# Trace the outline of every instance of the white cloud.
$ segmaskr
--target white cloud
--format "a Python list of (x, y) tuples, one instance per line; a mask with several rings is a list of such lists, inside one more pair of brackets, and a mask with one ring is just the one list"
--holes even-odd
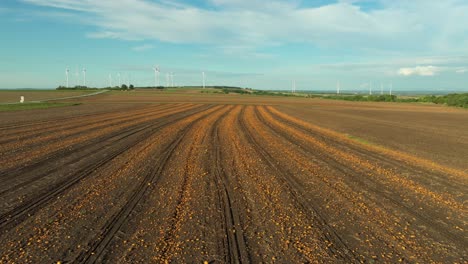
[(236, 45), (249, 46), (254, 48), (292, 43), (306, 43), (327, 48), (336, 47), (357, 50), (377, 50), (383, 52), (397, 51), (420, 52), (449, 51), (459, 53), (468, 51), (468, 34), (466, 25), (468, 21), (468, 3), (463, 1), (381, 0), (379, 9), (365, 11), (357, 6), (355, 1), (343, 1), (319, 7), (303, 7), (300, 0), (289, 1), (281, 0), (264, 1), (260, 0), (208, 0), (213, 8), (203, 8), (176, 1), (114, 0), (91, 1), (87, 0), (21, 0), (27, 3), (60, 9), (65, 11), (74, 12), (81, 16), (80, 22), (96, 27), (96, 31), (88, 33), (89, 37), (110, 38), (129, 40), (155, 40), (172, 43), (190, 43), (207, 44), (220, 47)]
[(468, 68), (460, 68), (462, 69), (457, 69), (455, 72), (459, 74), (463, 74), (468, 72)]
[(145, 45), (136, 46), (131, 49), (138, 52), (149, 50), (154, 48), (154, 46), (149, 44), (143, 44)]
[(398, 70), (398, 74), (404, 76), (410, 76), (414, 75), (421, 76), (433, 76), (437, 74), (437, 73), (441, 71), (441, 69), (440, 67), (432, 66), (415, 66), (417, 67), (409, 68), (401, 68)]
[(259, 11), (272, 11), (274, 12), (282, 10), (291, 10), (298, 7), (300, 1), (296, 0), (272, 0), (268, 1), (262, 0), (210, 0), (209, 2), (215, 6), (219, 8), (234, 9), (240, 10)]

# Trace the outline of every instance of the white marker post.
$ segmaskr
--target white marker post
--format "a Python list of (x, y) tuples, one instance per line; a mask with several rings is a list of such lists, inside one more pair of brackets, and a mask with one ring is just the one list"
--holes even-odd
[(20, 96), (20, 103), (24, 103), (24, 96)]

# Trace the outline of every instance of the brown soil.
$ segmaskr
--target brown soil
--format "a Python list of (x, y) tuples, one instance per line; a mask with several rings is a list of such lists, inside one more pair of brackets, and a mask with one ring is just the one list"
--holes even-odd
[[(99, 97), (108, 103), (97, 104), (99, 99), (94, 98), (73, 109), (47, 109), (37, 116), (18, 111), (12, 119), (0, 113), (0, 180), (0, 251), (1, 261), (7, 263), (136, 263), (204, 263), (260, 263), (303, 263), (418, 262), (467, 263), (466, 212), (468, 174), (459, 167), (447, 163), (435, 163), (413, 152), (360, 143), (337, 131), (327, 122), (314, 122), (309, 111), (327, 112), (320, 101), (297, 100), (298, 105), (291, 105), (292, 101), (266, 98), (242, 99), (240, 104), (229, 96), (220, 103), (195, 97), (196, 103), (183, 102), (186, 98), (176, 97), (174, 102), (142, 104), (146, 99), (127, 104), (113, 104), (110, 95)], [(375, 110), (380, 106), (368, 104), (355, 108), (364, 116), (372, 109), (386, 116), (389, 112), (408, 111), (384, 105), (384, 109)], [(407, 129), (413, 133), (420, 133), (418, 129), (429, 125), (422, 121)], [(457, 135), (458, 125), (444, 127), (446, 135)], [(458, 116), (460, 111), (436, 110), (449, 116)], [(415, 115), (427, 113), (425, 106), (410, 111)], [(336, 118), (341, 117), (338, 105), (331, 104), (330, 109), (336, 110)], [(372, 125), (381, 123), (368, 117), (365, 121)], [(328, 117), (333, 118), (332, 110), (328, 110)]]
[(283, 104), (278, 108), (286, 113), (313, 123), (322, 127), (350, 135), (352, 137), (366, 141), (370, 144), (380, 145), (430, 160), (434, 162), (461, 169), (468, 173), (468, 119), (468, 111), (464, 109), (432, 105), (385, 103), (352, 103), (326, 100), (315, 100), (315, 103), (299, 104)]

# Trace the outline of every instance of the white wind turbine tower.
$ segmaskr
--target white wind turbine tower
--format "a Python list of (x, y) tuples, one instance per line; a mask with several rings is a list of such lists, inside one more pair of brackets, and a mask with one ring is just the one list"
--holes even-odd
[(82, 71), (83, 73), (83, 86), (86, 87), (86, 70), (84, 67)]
[(154, 85), (155, 87), (159, 86), (159, 75), (160, 71), (159, 66), (155, 65), (157, 66), (153, 67), (154, 72), (155, 76)]
[(169, 78), (169, 73), (166, 73), (166, 87), (169, 87), (170, 83), (169, 82), (170, 76)]
[(381, 95), (383, 95), (383, 85), (381, 81), (380, 85), (381, 83)]
[(372, 82), (369, 82), (369, 95), (372, 95)]
[(202, 74), (202, 78), (203, 88), (205, 88), (205, 73), (203, 70)]
[(292, 82), (292, 93), (295, 93), (296, 91), (296, 82), (294, 79)]
[(80, 85), (79, 76), (80, 76), (78, 66), (76, 67), (75, 76), (75, 86), (79, 86)]
[(390, 95), (392, 95), (392, 91), (393, 85), (394, 84), (390, 83), (390, 93), (389, 91)]
[(109, 74), (109, 87), (112, 88), (112, 74)]
[(66, 87), (69, 88), (69, 70), (67, 66), (65, 73), (66, 75)]
[(337, 94), (340, 94), (340, 83), (338, 80), (337, 85)]
[(174, 75), (171, 71), (170, 77), (171, 79), (171, 87), (174, 87)]

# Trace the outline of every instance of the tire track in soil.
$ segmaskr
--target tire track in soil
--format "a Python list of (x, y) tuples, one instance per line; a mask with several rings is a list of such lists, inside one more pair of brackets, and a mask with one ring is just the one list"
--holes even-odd
[[(119, 212), (113, 216), (102, 230), (102, 233), (98, 235), (96, 240), (90, 247), (90, 249), (80, 254), (76, 260), (77, 263), (93, 263), (100, 262), (102, 256), (118, 231), (119, 231), (126, 221), (128, 217), (142, 199), (151, 184), (157, 184), (159, 178), (166, 167), (169, 159), (173, 154), (175, 149), (179, 146), (181, 142), (194, 125), (201, 120), (207, 117), (211, 113), (206, 113), (206, 114), (196, 119), (178, 133), (177, 137), (166, 147), (157, 165), (153, 168), (151, 172), (145, 176), (143, 180), (135, 190), (134, 190), (132, 195), (125, 205), (121, 208)], [(187, 182), (184, 180), (183, 190)]]
[(304, 211), (298, 208), (290, 194), (276, 174), (278, 173), (269, 166), (256, 151), (253, 145), (249, 144), (248, 134), (242, 127), (240, 123), (244, 117), (240, 112), (244, 107), (235, 111), (235, 115), (227, 117), (226, 126), (222, 126), (223, 136), (223, 153), (232, 158), (227, 164), (233, 173), (230, 177), (238, 184), (232, 186), (240, 196), (242, 205), (246, 208), (243, 220), (245, 225), (243, 231), (246, 236), (249, 253), (252, 263), (271, 262), (285, 263), (289, 262), (302, 263), (317, 263), (332, 262), (336, 260), (327, 251), (327, 246), (320, 241), (319, 229), (315, 226)]
[[(410, 179), (401, 177), (401, 175), (393, 171), (383, 168), (378, 164), (369, 162), (368, 160), (351, 152), (346, 152), (339, 149), (340, 145), (335, 146), (324, 139), (319, 140), (310, 134), (303, 138), (308, 142), (321, 149), (326, 150), (325, 153), (331, 152), (330, 157), (340, 162), (346, 161), (350, 164), (360, 164), (355, 168), (369, 176), (386, 176), (380, 178), (399, 188), (404, 188), (415, 194), (433, 201), (435, 204), (443, 204), (454, 209), (462, 209), (463, 205), (453, 199), (453, 197), (449, 194), (440, 194), (430, 190)], [(289, 127), (286, 129), (287, 126), (276, 121), (275, 122), (291, 133), (299, 136), (301, 132), (297, 129), (293, 129)], [(404, 170), (405, 166), (399, 166), (399, 168)]]
[[(75, 114), (71, 116), (67, 117), (62, 117), (46, 119), (47, 120), (26, 121), (29, 123), (20, 122), (9, 124), (1, 125), (0, 128), (0, 134), (5, 132), (2, 131), (5, 130), (10, 130), (8, 129), (16, 130), (20, 128), (27, 128), (30, 130), (39, 125), (43, 125), (51, 123), (53, 124), (62, 121), (67, 121), (77, 119), (79, 120), (86, 117), (93, 117), (97, 115), (104, 115), (109, 114), (114, 112), (116, 111), (110, 110), (102, 110), (100, 111), (91, 113), (81, 114)], [(123, 109), (119, 109), (122, 110), (131, 110), (129, 109), (125, 108)], [(11, 132), (14, 133), (14, 131)]]
[[(65, 176), (61, 175), (61, 170), (66, 170), (69, 177), (74, 175), (69, 171), (81, 167), (81, 164), (86, 165), (94, 162), (93, 156), (105, 156), (107, 149), (120, 142), (124, 142), (131, 137), (136, 137), (138, 134), (147, 129), (155, 130), (160, 128), (170, 122), (179, 120), (189, 115), (203, 110), (203, 107), (179, 112), (171, 116), (161, 116), (160, 118), (146, 122), (137, 126), (127, 128), (122, 131), (118, 130), (96, 140), (85, 141), (85, 143), (76, 148), (65, 150), (63, 154), (60, 152), (46, 158), (45, 160), (32, 165), (19, 168), (16, 170), (7, 172), (8, 178), (4, 180), (5, 185), (0, 188), (0, 200), (7, 200), (7, 203), (11, 203), (11, 199), (9, 200), (4, 196), (34, 183), (33, 188), (38, 189), (49, 181), (48, 185), (54, 184)], [(44, 178), (49, 179), (47, 182), (43, 181), (42, 185), (36, 183)], [(26, 192), (29, 193), (35, 193), (33, 189)], [(50, 161), (53, 161), (54, 166), (50, 166)], [(60, 178), (53, 176), (57, 174)], [(148, 133), (141, 135), (144, 137)], [(130, 146), (128, 143), (122, 143)], [(26, 197), (21, 198), (23, 201)]]
[[(5, 185), (5, 190), (0, 186), (0, 197), (5, 193), (14, 191), (59, 170), (77, 163), (82, 163), (87, 164), (83, 161), (89, 159), (88, 155), (95, 155), (105, 151), (109, 147), (149, 128), (158, 129), (168, 122), (171, 122), (171, 118), (175, 118), (176, 121), (197, 111), (203, 110), (203, 107), (188, 109), (182, 109), (176, 112), (172, 112), (172, 115), (163, 115), (155, 116), (155, 119), (149, 120), (135, 126), (125, 127), (123, 129), (114, 131), (97, 138), (90, 140), (83, 140), (84, 142), (55, 153), (38, 160), (33, 164), (5, 171), (0, 174), (0, 179), (2, 175)], [(54, 167), (49, 166), (50, 161), (54, 162)], [(11, 180), (14, 182), (7, 182)]]
[[(387, 158), (384, 154), (376, 154), (368, 161), (356, 167), (349, 166), (347, 158), (340, 160), (328, 151), (328, 147), (338, 153), (347, 151), (359, 158), (375, 154), (366, 150), (314, 130), (276, 114), (275, 108), (260, 106), (239, 106), (226, 108), (210, 106), (201, 106), (172, 115), (144, 121), (135, 127), (125, 128), (119, 127), (102, 137), (102, 153), (114, 157), (102, 156), (98, 159), (90, 157), (82, 162), (90, 166), (76, 170), (73, 175), (82, 178), (54, 195), (40, 206), (3, 225), (0, 218), (0, 232), (28, 217), (47, 217), (48, 213), (60, 214), (67, 207), (66, 200), (47, 206), (52, 199), (66, 192), (70, 199), (109, 201), (113, 206), (104, 219), (93, 226), (95, 231), (84, 239), (89, 249), (74, 249), (74, 256), (62, 246), (60, 250), (47, 256), (31, 255), (32, 258), (44, 259), (62, 254), (73, 262), (88, 263), (105, 262), (115, 257), (113, 250), (119, 251), (116, 241), (121, 236), (133, 235), (129, 224), (145, 212), (156, 212), (154, 201), (148, 201), (150, 195), (162, 187), (169, 187), (166, 193), (175, 198), (163, 213), (144, 216), (168, 218), (168, 228), (164, 233), (152, 232), (149, 236), (160, 243), (159, 261), (204, 257), (205, 247), (210, 247), (210, 251), (224, 252), (224, 262), (239, 263), (261, 260), (274, 262), (278, 260), (269, 257), (283, 255), (291, 260), (300, 259), (304, 262), (326, 260), (331, 256), (337, 262), (375, 262), (383, 259), (369, 259), (370, 255), (364, 251), (354, 251), (343, 236), (348, 230), (340, 233), (327, 217), (324, 207), (310, 201), (318, 201), (307, 186), (307, 177), (314, 177), (315, 184), (321, 181), (327, 189), (314, 188), (322, 195), (331, 190), (330, 196), (359, 199), (353, 206), (369, 206), (369, 210), (376, 210), (375, 219), (371, 219), (374, 213), (364, 214), (358, 210), (357, 215), (369, 218), (371, 228), (382, 226), (374, 235), (382, 235), (382, 252), (394, 250), (405, 256), (403, 262), (451, 260), (466, 263), (466, 251), (457, 251), (457, 256), (450, 258), (449, 254), (457, 249), (446, 247), (445, 258), (430, 258), (441, 252), (432, 252), (432, 246), (422, 248), (421, 256), (409, 254), (420, 250), (422, 236), (405, 243), (413, 230), (401, 231), (408, 226), (394, 220), (391, 209), (406, 207), (398, 199), (380, 190), (379, 185), (386, 181), (384, 172), (395, 166), (416, 173), (426, 172), (394, 161), (378, 161)], [(21, 252), (13, 246), (19, 237), (24, 244), (30, 233), (31, 223), (42, 222), (34, 219), (20, 225), (27, 235), (15, 234), (10, 230), (4, 245), (0, 249), (9, 251), (12, 257)], [(216, 227), (225, 237), (216, 236), (216, 244), (186, 242), (185, 238), (192, 238), (190, 231), (194, 232), (193, 238), (213, 227), (206, 224), (217, 219), (221, 222)], [(115, 161), (113, 166), (106, 165), (127, 151), (125, 158), (145, 148), (144, 154), (137, 159), (150, 162), (135, 162), (127, 166), (140, 169), (118, 170), (114, 167), (124, 163)], [(115, 184), (115, 193), (103, 188), (105, 182), (97, 184), (97, 180), (104, 178), (110, 180), (130, 177), (138, 179), (133, 187), (123, 190), (127, 185)], [(171, 126), (163, 135), (171, 135), (170, 140), (166, 138), (163, 147), (145, 137)], [(281, 248), (288, 234), (304, 247), (310, 246), (310, 251), (305, 253), (298, 248)], [(82, 150), (76, 160), (86, 156), (93, 146), (84, 138), (74, 148)], [(79, 193), (94, 184), (103, 190), (99, 199)], [(211, 220), (196, 222), (202, 218), (203, 206), (216, 198), (217, 204), (205, 212), (213, 215)], [(197, 203), (197, 188), (213, 184), (205, 193), (213, 197)], [(89, 213), (79, 224), (67, 224), (76, 230), (68, 233), (74, 234), (91, 219), (96, 218)], [(282, 222), (299, 224), (294, 230), (282, 233)], [(364, 219), (360, 219), (361, 232), (371, 232)], [(112, 179), (105, 176), (106, 168), (118, 171)], [(318, 171), (308, 168), (313, 162), (301, 158), (317, 160)], [(354, 228), (352, 220), (344, 219), (344, 228)], [(285, 152), (284, 158), (273, 150), (274, 145)], [(303, 228), (311, 222), (314, 226), (302, 236)], [(172, 164), (179, 167), (174, 175), (168, 173)], [(47, 168), (43, 172), (59, 173), (59, 168)], [(156, 195), (154, 200), (164, 203), (166, 197)], [(455, 244), (464, 245), (464, 237), (458, 237)], [(122, 144), (119, 148), (109, 149), (105, 145)], [(63, 157), (63, 164), (68, 167), (73, 163)], [(174, 120), (185, 120), (182, 126), (173, 124)], [(392, 238), (399, 231), (404, 232), (401, 238)], [(297, 164), (297, 171), (284, 162)], [(54, 185), (51, 192), (60, 191), (60, 186)], [(116, 191), (126, 194), (116, 200)], [(372, 162), (383, 169), (372, 170)], [(412, 215), (407, 211), (403, 213), (419, 219), (418, 213)], [(102, 173), (98, 177), (92, 173), (99, 169)], [(33, 245), (31, 254), (40, 252), (39, 247), (35, 250)], [(37, 196), (39, 202), (49, 194)], [(45, 161), (33, 170), (48, 165)], [(265, 233), (255, 238), (257, 230)], [(49, 227), (46, 222), (36, 228)], [(101, 207), (91, 212), (103, 212)], [(56, 226), (54, 234), (63, 226)], [(140, 143), (146, 143), (142, 146), (131, 148)], [(45, 205), (44, 210), (32, 216)], [(310, 259), (308, 253), (317, 253)], [(434, 177), (439, 174), (428, 170)], [(158, 227), (152, 227), (151, 231), (158, 231)], [(64, 220), (71, 221), (73, 214)], [(136, 178), (131, 174), (141, 172)], [(383, 178), (373, 178), (369, 173)], [(75, 185), (83, 179), (86, 183)], [(409, 198), (418, 199), (413, 193)], [(118, 154), (122, 147), (127, 149)], [(268, 217), (275, 217), (270, 223)], [(344, 216), (337, 212), (334, 216)], [(394, 262), (396, 258), (386, 258)], [(306, 171), (297, 173), (301, 168)]]
[[(101, 166), (110, 161), (127, 150), (132, 146), (140, 142), (145, 140), (147, 135), (151, 134), (155, 129), (159, 129), (175, 121), (180, 120), (195, 113), (190, 113), (177, 118), (174, 120), (168, 120), (162, 124), (158, 124), (156, 128), (148, 130), (151, 124), (142, 128), (140, 127), (136, 128), (136, 131), (132, 131), (120, 139), (126, 139), (130, 136), (142, 131), (146, 133), (138, 137), (136, 141), (124, 142), (127, 144), (120, 146), (118, 148), (111, 151), (106, 151), (106, 155), (104, 155), (98, 160), (94, 160), (89, 166), (81, 168), (75, 172), (72, 176), (57, 184), (42, 195), (23, 202), (18, 206), (0, 215), (0, 230), (5, 230), (11, 228), (15, 225), (41, 208), (50, 201), (80, 181)], [(207, 107), (201, 107), (202, 109)]]
[(233, 201), (235, 198), (235, 193), (228, 179), (226, 164), (222, 163), (227, 159), (222, 156), (219, 129), (220, 124), (228, 114), (232, 114), (232, 109), (215, 121), (209, 134), (211, 141), (209, 145), (211, 146), (210, 151), (211, 160), (214, 164), (211, 169), (218, 191), (218, 195), (224, 211), (223, 217), (225, 229), (226, 245), (225, 263), (251, 263), (245, 236), (243, 232), (243, 223), (242, 223), (238, 206)]
[[(411, 215), (410, 219), (413, 218), (423, 223), (431, 229), (434, 241), (444, 240), (449, 241), (455, 245), (464, 245), (464, 237), (447, 230), (447, 227), (440, 224), (433, 220), (431, 216), (425, 215), (424, 211), (432, 211), (428, 209), (418, 212), (399, 201), (389, 196), (389, 193), (381, 191), (386, 188), (384, 184), (380, 188), (372, 186), (377, 186), (381, 183), (371, 177), (360, 177), (359, 167), (348, 167), (342, 163), (324, 149), (321, 152), (319, 159), (323, 160), (330, 167), (346, 175), (351, 176), (352, 181), (347, 184), (356, 185), (355, 190), (366, 190), (364, 197), (376, 204), (371, 207), (376, 207), (386, 210), (385, 213), (388, 213), (388, 210), (401, 214), (401, 209), (407, 214)], [(270, 129), (284, 139), (310, 155), (315, 156), (317, 149), (309, 146), (309, 144), (297, 140), (303, 136), (297, 135), (291, 138), (291, 133), (283, 132), (272, 126), (269, 122), (264, 120), (264, 124)], [(419, 227), (413, 225), (413, 229), (407, 230), (407, 226), (402, 226), (398, 224), (398, 228), (407, 232), (415, 232)], [(282, 118), (270, 115), (269, 120), (278, 120), (282, 121)], [(421, 237), (421, 234), (413, 234), (407, 236), (416, 237)], [(409, 244), (406, 248), (414, 248), (416, 245)], [(384, 229), (394, 225), (390, 223), (386, 226), (382, 226)], [(394, 233), (394, 237), (400, 237), (399, 233)], [(324, 142), (328, 142), (327, 138), (323, 138)], [(399, 243), (407, 243), (406, 239)], [(309, 131), (307, 134), (313, 133), (313, 131)], [(386, 219), (391, 216), (388, 216), (381, 219)], [(336, 146), (338, 143), (332, 141)], [(374, 195), (369, 194), (370, 191)], [(388, 205), (392, 205), (390, 209)], [(439, 230), (445, 230), (442, 232)]]
[[(51, 144), (51, 142), (43, 142), (31, 150), (13, 155), (10, 159), (6, 158), (2, 160), (3, 168), (0, 174), (0, 178), (8, 176), (9, 174), (16, 173), (30, 166), (34, 167), (35, 164), (60, 157), (64, 154), (79, 150), (85, 148), (90, 145), (99, 144), (102, 140), (106, 140), (110, 135), (117, 136), (121, 133), (118, 129), (125, 129), (129, 130), (134, 129), (131, 127), (141, 125), (144, 123), (152, 123), (150, 122), (158, 116), (152, 117), (150, 114), (147, 118), (134, 120), (132, 122), (124, 123), (114, 127), (109, 127), (99, 130), (88, 130), (86, 134), (80, 133), (76, 137), (66, 136)], [(188, 106), (187, 109), (178, 109), (166, 112), (163, 116), (179, 113), (190, 108)], [(11, 163), (7, 165), (8, 161)]]
[[(168, 220), (169, 224), (168, 229), (164, 234), (160, 244), (162, 244), (158, 252), (158, 261), (165, 262), (179, 261), (186, 262), (190, 259), (192, 260), (205, 258), (208, 253), (207, 242), (217, 243), (214, 241), (206, 241), (206, 237), (201, 234), (200, 235), (201, 228), (207, 228), (198, 225), (202, 222), (201, 217), (210, 211), (208, 210), (203, 210), (203, 202), (199, 203), (195, 202), (193, 197), (198, 194), (198, 188), (202, 188), (207, 185), (207, 180), (211, 177), (205, 175), (209, 172), (204, 172), (204, 168), (202, 160), (205, 156), (205, 142), (211, 138), (209, 132), (213, 127), (215, 122), (227, 114), (232, 107), (223, 107), (223, 109), (215, 113), (202, 121), (196, 129), (194, 127), (193, 138), (190, 142), (190, 146), (186, 148), (186, 157), (183, 176), (181, 186), (176, 195), (175, 209)], [(190, 247), (196, 246), (185, 251), (184, 253), (180, 252), (187, 243), (191, 243)], [(194, 239), (199, 241), (198, 245), (191, 244)], [(192, 230), (199, 227), (200, 229)], [(212, 193), (205, 195), (213, 195)]]
[[(410, 163), (400, 163), (395, 160), (391, 161), (393, 157), (387, 157), (383, 154), (375, 151), (365, 149), (346, 141), (341, 143), (338, 139), (335, 139), (316, 131), (305, 128), (298, 124), (288, 123), (288, 125), (295, 128), (303, 133), (307, 133), (309, 137), (316, 137), (320, 138), (327, 148), (337, 153), (350, 153), (343, 157), (351, 162), (350, 158), (354, 158), (358, 160), (360, 165), (357, 169), (364, 173), (369, 169), (373, 174), (368, 180), (377, 184), (379, 181), (386, 180), (396, 186), (395, 192), (403, 187), (413, 193), (419, 195), (421, 203), (428, 200), (437, 205), (443, 204), (452, 210), (466, 210), (464, 204), (466, 200), (466, 186), (463, 179), (449, 178), (458, 183), (458, 188), (454, 188), (449, 192), (437, 189), (431, 190), (429, 184), (425, 186), (424, 181), (420, 179), (434, 175), (441, 178), (446, 178), (451, 176), (458, 177), (465, 175), (465, 179), (468, 175), (458, 170), (453, 170), (456, 175), (448, 175), (452, 170), (438, 165), (433, 166), (437, 168), (442, 170), (441, 171), (424, 168), (424, 164)], [(413, 172), (410, 179), (398, 172)], [(394, 164), (389, 168), (382, 167), (380, 163), (387, 164)], [(328, 154), (331, 160), (340, 163), (333, 155)], [(387, 176), (379, 179), (372, 176), (380, 174)], [(285, 120), (282, 117), (275, 115), (276, 120)], [(455, 192), (460, 198), (459, 200), (455, 199)], [(344, 147), (344, 150), (332, 146)], [(374, 158), (374, 163), (370, 162)]]
[[(384, 208), (388, 207), (388, 203), (392, 203), (395, 208), (401, 209), (425, 224), (429, 229), (448, 240), (456, 244), (462, 245), (465, 243), (465, 239), (463, 235), (457, 234), (447, 230), (446, 225), (437, 222), (437, 219), (433, 221), (434, 215), (429, 215), (424, 212), (431, 212), (431, 209), (417, 211), (412, 208), (416, 207), (408, 205), (399, 199), (398, 200), (392, 197), (399, 192), (397, 188), (390, 192), (388, 191), (383, 191), (388, 188), (377, 180), (371, 177), (365, 178), (360, 177), (359, 173), (356, 174), (357, 167), (352, 169), (345, 166), (328, 153), (324, 153), (321, 157), (330, 166), (346, 175), (352, 176), (353, 182), (359, 185), (359, 189), (370, 191), (375, 194), (374, 196), (366, 195), (367, 198)], [(276, 132), (284, 139), (290, 142), (299, 148), (304, 150), (313, 155), (314, 149), (309, 148), (306, 144), (301, 144), (285, 134), (277, 131)], [(387, 163), (390, 159), (385, 159), (378, 154), (374, 155), (361, 149), (362, 150), (356, 152), (366, 157), (376, 157), (377, 162)], [(408, 165), (403, 165), (399, 163), (393, 162), (394, 166), (394, 170), (411, 170)], [(339, 145), (340, 146), (344, 144), (334, 139), (322, 138), (322, 141), (327, 142), (327, 144)], [(288, 122), (288, 126), (304, 130), (304, 129)], [(267, 121), (264, 121), (270, 129), (275, 130)], [(439, 217), (440, 220), (452, 216), (445, 216), (443, 217)], [(274, 116), (278, 120), (284, 120), (279, 117)], [(313, 133), (312, 131), (306, 129), (306, 132)], [(431, 172), (427, 172), (423, 175), (431, 174)], [(412, 172), (416, 172), (420, 170), (415, 170)], [(419, 207), (424, 205), (420, 203)], [(440, 232), (440, 230), (445, 230), (444, 232)], [(328, 143), (329, 140), (333, 143)], [(457, 224), (462, 225), (462, 223)]]
[[(353, 152), (366, 157), (367, 160), (378, 163), (386, 169), (403, 168), (402, 163), (405, 164), (404, 169), (413, 179), (417, 179), (421, 183), (425, 183), (425, 187), (438, 186), (432, 188), (439, 188), (443, 186), (451, 188), (445, 192), (450, 195), (453, 192), (464, 193), (466, 189), (466, 186), (460, 186), (459, 182), (464, 180), (466, 184), (468, 182), (464, 179), (468, 178), (468, 174), (460, 171), (444, 167), (445, 166), (431, 164), (436, 168), (433, 170), (428, 170), (427, 167), (431, 162), (426, 160), (422, 160), (419, 162), (414, 162), (415, 158), (408, 160), (400, 158), (398, 159), (393, 155), (389, 157), (387, 153), (380, 153), (376, 151), (371, 151), (360, 146), (355, 143), (338, 139), (299, 124), (273, 113), (271, 108), (264, 108), (271, 115), (275, 115), (275, 118), (290, 126), (309, 134), (313, 135), (321, 140), (325, 140), (331, 144), (340, 146), (348, 151)], [(456, 177), (451, 175), (451, 173), (455, 173)], [(450, 178), (450, 182), (446, 180)], [(275, 109), (276, 113), (279, 111)]]
[[(96, 239), (94, 235), (100, 233), (100, 228), (124, 205), (134, 189), (127, 186), (136, 186), (149, 172), (153, 164), (157, 162), (160, 153), (176, 135), (180, 129), (198, 117), (217, 111), (216, 108), (192, 115), (176, 123), (172, 123), (140, 144), (134, 146), (126, 153), (116, 158), (116, 161), (102, 167), (91, 176), (65, 194), (45, 208), (30, 218), (14, 230), (2, 236), (8, 246), (0, 247), (0, 252), (7, 250), (1, 260), (22, 259), (30, 259), (30, 262), (41, 263), (62, 260), (66, 263), (75, 261), (77, 256), (87, 248), (86, 243), (91, 242)], [(17, 238), (17, 233), (21, 234), (19, 242)], [(23, 253), (30, 252), (28, 256)]]
[[(354, 251), (363, 260), (376, 261), (381, 257), (389, 262), (395, 262), (410, 258), (402, 252), (394, 251), (404, 244), (408, 248), (415, 249), (415, 245), (410, 244), (406, 245), (410, 241), (394, 230), (394, 224), (401, 230), (406, 230), (399, 219), (395, 219), (385, 214), (380, 203), (373, 203), (374, 197), (369, 197), (366, 190), (366, 186), (357, 186), (354, 179), (363, 176), (350, 168), (344, 166), (331, 159), (327, 159), (327, 154), (310, 146), (306, 143), (298, 144), (292, 141), (289, 133), (273, 130), (265, 124), (255, 126), (261, 131), (262, 138), (268, 138), (270, 142), (285, 142), (280, 145), (276, 144), (270, 147), (281, 149), (286, 155), (283, 165), (300, 176), (295, 178), (308, 188), (308, 192), (301, 194), (313, 203), (320, 206), (321, 210), (330, 220), (334, 219), (333, 226), (338, 229), (348, 243), (353, 245)], [(275, 139), (265, 135), (267, 131), (273, 135)], [(289, 166), (292, 161), (296, 164), (294, 169)], [(397, 243), (392, 242), (402, 237)], [(351, 178), (353, 180), (345, 182)]]
[(233, 106), (224, 106), (223, 108), (197, 124), (189, 133), (178, 148), (175, 155), (171, 158), (168, 166), (155, 189), (142, 204), (138, 205), (139, 211), (134, 212), (135, 216), (126, 225), (120, 234), (119, 241), (116, 241), (110, 250), (108, 261), (116, 263), (126, 263), (138, 261), (162, 263), (166, 261), (183, 262), (223, 261), (224, 254), (227, 250), (223, 235), (226, 231), (222, 224), (224, 211), (217, 195), (218, 191), (212, 171), (210, 156), (211, 131), (215, 122), (233, 108)]
[(303, 193), (305, 193), (303, 186), (291, 173), (282, 167), (277, 165), (279, 163), (267, 152), (269, 151), (259, 144), (246, 121), (246, 116), (251, 116), (252, 112), (246, 114), (244, 108), (241, 114), (242, 118), (239, 123), (249, 142), (263, 159), (273, 170), (278, 172), (277, 175), (280, 175), (279, 180), (283, 182), (285, 187), (291, 195), (299, 208), (308, 214), (313, 220), (315, 224), (319, 227), (322, 232), (323, 237), (319, 237), (321, 241), (329, 245), (327, 249), (333, 257), (349, 263), (358, 263), (358, 258), (346, 244), (337, 232), (327, 222), (325, 217), (315, 208), (307, 200), (303, 199)]
[[(144, 111), (144, 112), (132, 116), (125, 113), (121, 113), (117, 114), (118, 118), (113, 118), (105, 122), (99, 122), (81, 126), (77, 129), (70, 130), (68, 129), (61, 129), (59, 134), (47, 133), (43, 137), (39, 136), (29, 137), (28, 139), (20, 140), (12, 140), (8, 143), (0, 144), (0, 152), (4, 157), (3, 163), (7, 164), (11, 163), (10, 167), (16, 163), (13, 162), (20, 162), (28, 158), (32, 155), (37, 154), (38, 150), (42, 149), (45, 141), (49, 145), (58, 148), (65, 142), (70, 142), (70, 144), (74, 144), (74, 139), (79, 138), (80, 135), (92, 132), (97, 133), (107, 130), (114, 127), (135, 125), (139, 122), (147, 120), (153, 117), (151, 112)], [(155, 114), (164, 113), (164, 109), (155, 112)], [(189, 104), (185, 107), (191, 107)]]
[(26, 130), (20, 130), (16, 129), (8, 134), (0, 133), (1, 138), (0, 142), (0, 146), (5, 146), (8, 150), (8, 143), (20, 141), (24, 145), (43, 140), (47, 140), (50, 138), (43, 137), (47, 134), (51, 136), (50, 134), (66, 130), (73, 130), (73, 132), (83, 130), (83, 126), (90, 126), (98, 124), (102, 125), (110, 121), (121, 121), (126, 120), (130, 117), (133, 119), (140, 116), (157, 111), (163, 111), (172, 108), (177, 108), (176, 104), (172, 105), (160, 105), (124, 112), (110, 112), (106, 114), (87, 115), (83, 117), (91, 117), (91, 119), (83, 118), (79, 118), (67, 119), (62, 122), (55, 122), (49, 126), (37, 126), (37, 125)]

